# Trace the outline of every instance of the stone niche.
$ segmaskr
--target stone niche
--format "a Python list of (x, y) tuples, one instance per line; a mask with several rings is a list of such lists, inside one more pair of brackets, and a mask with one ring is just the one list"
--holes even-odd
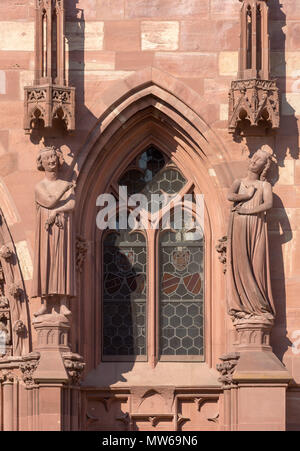
[(30, 134), (32, 129), (42, 125), (46, 128), (52, 127), (54, 119), (63, 121), (65, 129), (69, 131), (75, 130), (75, 87), (69, 87), (66, 82), (65, 69), (65, 15), (64, 0), (36, 0), (35, 17), (35, 77), (32, 86), (24, 86), (24, 128), (26, 133)]
[(240, 133), (243, 127), (247, 122), (252, 127), (259, 127), (273, 129), (278, 129), (280, 120), (279, 111), (279, 102), (278, 89), (276, 85), (276, 80), (270, 80), (270, 59), (268, 21), (268, 0), (240, 0), (243, 4), (241, 10), (241, 34), (239, 54), (239, 65), (238, 80), (232, 82), (229, 94), (229, 120), (228, 127), (230, 133)]

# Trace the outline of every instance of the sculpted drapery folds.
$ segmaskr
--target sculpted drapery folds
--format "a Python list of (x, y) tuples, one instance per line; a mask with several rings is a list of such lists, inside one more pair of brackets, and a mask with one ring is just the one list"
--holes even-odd
[(59, 168), (63, 163), (63, 156), (60, 151), (52, 147), (46, 147), (40, 151), (36, 161), (38, 169), (45, 172), (45, 177), (35, 186), (36, 218), (36, 228), (34, 273), (33, 290), (32, 297), (41, 297), (43, 306), (34, 316), (38, 316), (47, 313), (51, 313), (50, 309), (59, 301), (61, 314), (66, 315), (70, 314), (68, 307), (69, 298), (76, 296), (75, 279), (75, 246), (73, 224), (73, 211), (75, 207), (75, 183), (66, 181), (59, 177)]
[(271, 289), (268, 248), (268, 241), (266, 217), (266, 211), (272, 208), (272, 185), (265, 180), (267, 172), (271, 163), (271, 156), (270, 149), (264, 147), (256, 152), (252, 157), (249, 164), (247, 177), (235, 180), (228, 194), (228, 198), (233, 204), (229, 222), (227, 252), (227, 296), (229, 313), (235, 321), (255, 319), (272, 322), (274, 318), (275, 312)]

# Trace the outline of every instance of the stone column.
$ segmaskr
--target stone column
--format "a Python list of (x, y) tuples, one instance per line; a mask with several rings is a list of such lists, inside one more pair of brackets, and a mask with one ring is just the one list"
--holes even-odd
[(237, 421), (236, 425), (231, 425), (237, 430), (247, 430), (282, 431), (286, 429), (286, 389), (291, 378), (287, 370), (272, 351), (270, 344), (270, 334), (272, 322), (248, 319), (237, 321), (235, 325), (237, 333), (237, 341), (235, 345), (236, 350), (239, 354), (239, 358), (232, 376), (232, 381), (237, 387)]
[[(72, 353), (68, 344), (68, 334), (70, 327), (68, 319), (63, 315), (54, 313), (42, 315), (35, 319), (33, 324), (37, 332), (37, 345), (34, 352), (23, 358), (24, 362), (21, 368), (23, 375), (23, 379), (29, 392), (30, 404), (32, 421), (29, 427), (33, 430), (47, 431), (45, 430), (57, 431), (73, 429), (70, 421), (65, 421), (71, 416), (70, 405), (65, 395), (67, 391), (72, 397), (74, 385), (78, 385), (81, 373), (84, 367), (81, 357), (77, 354)], [(38, 418), (38, 422), (32, 420)]]
[(14, 375), (11, 373), (6, 371), (1, 374), (3, 393), (3, 409), (4, 413), (3, 418), (3, 431), (14, 431), (14, 402), (13, 404), (14, 394), (13, 390), (14, 386)]

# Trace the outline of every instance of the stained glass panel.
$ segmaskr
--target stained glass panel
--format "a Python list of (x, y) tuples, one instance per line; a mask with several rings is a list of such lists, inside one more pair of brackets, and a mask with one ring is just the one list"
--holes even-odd
[[(169, 202), (171, 197), (175, 195), (187, 184), (185, 179), (176, 167), (166, 167), (166, 162), (165, 158), (161, 152), (154, 148), (150, 148), (144, 152), (137, 158), (134, 166), (130, 165), (131, 166), (120, 179), (118, 183), (121, 186), (127, 186), (128, 195), (140, 193), (145, 195), (150, 203), (152, 194), (166, 194)], [(156, 211), (161, 207), (161, 203), (156, 206), (152, 207), (152, 212)]]
[(167, 231), (161, 234), (160, 245), (160, 263), (161, 267), (160, 276), (160, 354), (177, 356), (190, 355), (203, 356), (203, 296), (204, 290), (203, 283), (204, 279), (203, 256), (203, 239), (191, 240), (191, 233), (183, 231)]
[(103, 345), (103, 355), (106, 356), (146, 355), (146, 245), (144, 236), (139, 233), (128, 233), (127, 231), (111, 232), (104, 241), (104, 288), (103, 317), (103, 330), (104, 334)]

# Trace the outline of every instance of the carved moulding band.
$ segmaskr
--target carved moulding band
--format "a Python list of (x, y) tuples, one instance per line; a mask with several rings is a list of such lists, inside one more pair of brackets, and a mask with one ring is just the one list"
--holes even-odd
[(278, 129), (280, 121), (279, 108), (279, 100), (278, 89), (276, 86), (276, 80), (269, 80), (251, 79), (249, 80), (241, 80), (233, 81), (231, 85), (231, 89), (229, 93), (229, 132), (234, 133), (235, 132), (239, 122), (245, 119), (249, 121), (251, 126), (256, 126), (261, 124), (269, 126), (273, 129)]
[(67, 131), (71, 131), (75, 130), (75, 87), (60, 86), (49, 84), (44, 86), (28, 86), (24, 87), (25, 92), (24, 109), (24, 128), (26, 133), (30, 133), (34, 121), (38, 119), (43, 120), (45, 128), (51, 127), (55, 118), (59, 117), (60, 111), (62, 114), (62, 119), (65, 123)]

